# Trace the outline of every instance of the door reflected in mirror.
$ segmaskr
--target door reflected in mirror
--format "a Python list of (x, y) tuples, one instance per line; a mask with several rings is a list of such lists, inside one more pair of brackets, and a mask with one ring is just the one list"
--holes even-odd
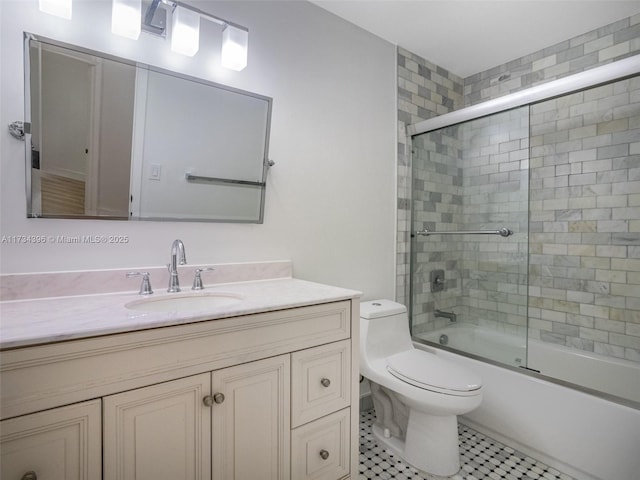
[(29, 217), (199, 221), (262, 223), (266, 174), (269, 167), (268, 146), (272, 99), (267, 97), (49, 40), (26, 34), (26, 110), (31, 129), (26, 137), (27, 185), (27, 213)]

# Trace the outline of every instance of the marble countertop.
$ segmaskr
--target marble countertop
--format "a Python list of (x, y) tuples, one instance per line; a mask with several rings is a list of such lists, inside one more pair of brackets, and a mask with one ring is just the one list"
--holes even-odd
[[(355, 298), (361, 296), (360, 292), (291, 278), (212, 285), (197, 293), (187, 289), (180, 293), (155, 293), (146, 298), (135, 292), (60, 297), (0, 302), (0, 350), (110, 334), (224, 318)], [(179, 295), (203, 295), (216, 293), (240, 296), (242, 301), (229, 305), (219, 306), (207, 311), (171, 312), (152, 312), (133, 310), (124, 307), (127, 303), (151, 297), (157, 299)]]

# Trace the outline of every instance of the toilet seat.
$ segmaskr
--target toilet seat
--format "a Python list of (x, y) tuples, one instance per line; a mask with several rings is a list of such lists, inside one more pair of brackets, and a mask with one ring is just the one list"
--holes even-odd
[(471, 396), (476, 395), (481, 387), (481, 379), (473, 373), (441, 359), (436, 355), (416, 349), (412, 349), (387, 357), (387, 371), (397, 378), (416, 387), (448, 395), (465, 396)]

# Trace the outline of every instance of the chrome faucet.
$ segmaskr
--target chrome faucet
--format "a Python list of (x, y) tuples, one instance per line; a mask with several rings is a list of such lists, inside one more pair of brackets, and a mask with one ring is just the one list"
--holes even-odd
[(178, 262), (181, 266), (187, 263), (184, 244), (180, 239), (177, 239), (172, 243), (171, 250), (170, 264), (168, 266), (170, 276), (169, 281), (168, 292), (180, 292), (179, 280), (177, 268)]
[(434, 312), (434, 316), (437, 317), (448, 318), (452, 323), (457, 321), (457, 316), (455, 313), (451, 312), (447, 312), (436, 309)]

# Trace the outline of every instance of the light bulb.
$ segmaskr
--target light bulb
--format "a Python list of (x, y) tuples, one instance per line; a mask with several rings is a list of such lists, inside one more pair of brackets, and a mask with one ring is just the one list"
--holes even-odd
[(195, 55), (199, 48), (199, 36), (200, 18), (199, 14), (185, 8), (178, 6), (174, 11), (172, 19), (171, 46), (172, 51), (189, 56)]
[(138, 40), (141, 30), (141, 0), (113, 0), (112, 9), (112, 33), (128, 38)]
[(72, 15), (72, 0), (39, 0), (39, 7), (40, 11), (56, 16), (67, 19), (71, 19)]
[(230, 25), (226, 25), (223, 30), (223, 37), (221, 55), (221, 63), (224, 67), (238, 71), (244, 69), (247, 64), (248, 38), (248, 31)]

